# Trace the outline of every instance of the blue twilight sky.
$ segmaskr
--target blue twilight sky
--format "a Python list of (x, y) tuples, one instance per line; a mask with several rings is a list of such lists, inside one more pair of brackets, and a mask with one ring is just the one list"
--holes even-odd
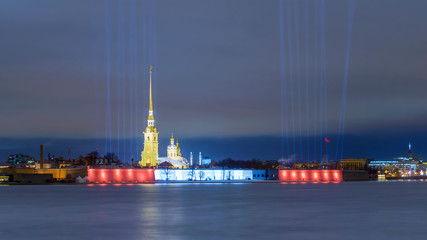
[[(38, 144), (45, 143), (48, 150), (57, 155), (66, 155), (68, 145), (73, 148), (72, 154), (77, 155), (98, 148), (102, 151), (117, 151), (124, 158), (137, 155), (142, 145), (140, 138), (145, 125), (148, 105), (148, 65), (154, 65), (154, 99), (156, 123), (162, 139), (161, 154), (165, 153), (167, 139), (171, 132), (180, 140), (184, 154), (201, 151), (217, 159), (228, 157), (241, 158), (277, 159), (293, 155), (301, 159), (321, 153), (320, 140), (326, 136), (332, 140), (328, 150), (332, 159), (343, 142), (339, 129), (343, 105), (345, 110), (345, 139), (343, 156), (389, 158), (406, 152), (407, 142), (413, 141), (414, 150), (424, 155), (427, 151), (427, 75), (426, 71), (427, 55), (427, 2), (422, 0), (321, 1), (233, 0), (89, 1), (85, 0), (63, 1), (50, 0), (28, 1), (2, 0), (0, 6), (0, 159), (12, 153), (24, 152), (36, 155)], [(346, 65), (348, 68), (348, 88), (343, 92)], [(346, 60), (347, 46), (350, 54), (348, 66)], [(346, 101), (341, 100), (346, 91)]]

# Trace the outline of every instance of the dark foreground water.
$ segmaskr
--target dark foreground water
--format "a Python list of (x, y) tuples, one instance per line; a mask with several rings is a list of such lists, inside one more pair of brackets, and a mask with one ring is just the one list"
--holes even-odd
[(0, 239), (177, 239), (377, 239), (427, 239), (427, 182), (350, 182), (338, 184), (286, 184), (272, 183), (242, 184), (173, 184), (100, 186), (72, 185), (9, 186), (0, 187)]

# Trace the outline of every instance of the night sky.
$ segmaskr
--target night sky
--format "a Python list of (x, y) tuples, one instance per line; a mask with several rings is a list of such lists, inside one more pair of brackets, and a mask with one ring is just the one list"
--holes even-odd
[[(330, 152), (334, 157), (339, 134), (339, 123), (344, 93), (346, 92), (345, 113), (344, 157), (366, 157), (380, 159), (388, 159), (405, 153), (410, 140), (416, 153), (427, 157), (427, 43), (427, 0), (382, 0), (356, 1), (352, 9), (351, 1), (327, 0), (324, 6), (324, 32), (318, 32), (321, 15), (319, 1), (279, 1), (240, 0), (120, 1), (24, 1), (2, 0), (0, 7), (0, 162), (13, 153), (27, 153), (37, 157), (38, 145), (45, 144), (47, 151), (67, 157), (67, 147), (71, 146), (73, 157), (98, 148), (105, 152), (109, 136), (106, 114), (110, 101), (112, 146), (126, 146), (127, 156), (136, 155), (142, 146), (140, 138), (145, 127), (148, 110), (148, 65), (154, 65), (154, 99), (156, 124), (161, 135), (160, 156), (166, 153), (167, 139), (172, 131), (179, 140), (184, 156), (201, 151), (217, 160), (229, 157), (240, 159), (257, 158), (267, 160), (298, 155), (298, 151), (284, 150), (281, 135), (295, 136), (298, 148), (307, 149), (306, 144), (301, 145), (299, 139), (320, 139), (327, 135), (331, 141)], [(318, 77), (323, 73), (326, 80), (326, 104), (318, 105)], [(346, 63), (347, 45), (349, 49), (347, 90), (343, 91)], [(302, 99), (298, 100), (296, 75), (298, 71), (302, 82)], [(290, 123), (296, 121), (295, 128), (283, 129), (282, 121)], [(110, 98), (107, 102), (107, 73), (110, 72)], [(320, 134), (314, 128), (327, 125), (327, 133)], [(319, 71), (315, 64), (324, 63), (325, 71)], [(286, 60), (281, 62), (281, 46), (283, 46)], [(291, 70), (295, 74), (293, 80), (289, 80), (288, 74)], [(326, 51), (324, 56), (319, 55), (322, 45)], [(327, 117), (323, 123), (316, 113)], [(293, 88), (282, 89), (293, 82)], [(352, 10), (354, 23), (350, 23)], [(292, 116), (292, 104), (296, 110)], [(279, 20), (282, 12), (284, 21)]]

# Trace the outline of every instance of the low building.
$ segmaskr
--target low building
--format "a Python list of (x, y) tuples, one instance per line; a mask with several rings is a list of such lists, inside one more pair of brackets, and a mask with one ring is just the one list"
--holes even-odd
[(393, 158), (393, 160), (389, 160), (371, 161), (368, 165), (371, 169), (376, 170), (378, 173), (385, 174), (386, 177), (403, 177), (422, 176), (426, 174), (426, 169), (427, 165), (424, 164), (422, 158), (414, 153), (412, 149), (411, 143), (409, 143), (409, 147), (408, 152), (403, 155), (399, 157)]
[(205, 156), (205, 157), (202, 158), (202, 165), (206, 166), (211, 165), (212, 161), (210, 157)]
[[(51, 162), (44, 162), (43, 164), (43, 168), (53, 168), (54, 166), (52, 165), (55, 165)], [(40, 162), (36, 162), (34, 167), (35, 169), (39, 169), (41, 168), (41, 164)]]
[(11, 178), (9, 181), (11, 182), (23, 184), (46, 184), (49, 180), (53, 178), (53, 175), (51, 174), (35, 174), (27, 173), (23, 174), (21, 173), (11, 174)]
[(368, 165), (370, 161), (369, 159), (363, 158), (354, 158), (350, 159), (341, 159), (340, 161), (340, 165), (343, 170), (361, 170), (365, 171), (368, 169)]
[(13, 164), (21, 164), (30, 163), (34, 163), (35, 159), (35, 158), (28, 155), (22, 154), (11, 154), (13, 155), (9, 155), (9, 157), (6, 163)]
[(252, 170), (252, 175), (253, 173), (252, 179), (257, 180), (277, 180), (278, 178), (278, 170), (276, 169), (265, 169), (261, 170)]
[(418, 174), (417, 172), (421, 172), (421, 171), (425, 172), (425, 165), (421, 164), (420, 163), (416, 161), (394, 160), (377, 160), (369, 162), (369, 166), (370, 168), (386, 175), (387, 176), (397, 177), (401, 177), (412, 176)]
[(87, 176), (87, 169), (85, 168), (60, 168), (62, 169), (54, 168), (49, 169), (45, 168), (41, 169), (27, 168), (7, 168), (5, 169), (0, 169), (0, 175), (24, 174), (51, 174), (53, 178), (60, 180), (63, 179), (74, 179), (78, 177), (83, 177)]

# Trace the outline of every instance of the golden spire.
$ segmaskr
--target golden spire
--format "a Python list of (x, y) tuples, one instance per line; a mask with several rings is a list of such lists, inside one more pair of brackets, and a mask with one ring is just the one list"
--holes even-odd
[(154, 67), (150, 66), (150, 91), (149, 89), (150, 93), (149, 91), (150, 97), (149, 110), (151, 114), (153, 112), (153, 108), (152, 93), (152, 68)]
[(178, 139), (176, 140), (177, 154), (178, 156), (182, 157), (182, 153), (181, 155), (179, 144)]
[(173, 141), (174, 140), (173, 135), (173, 133), (171, 133), (171, 141)]

